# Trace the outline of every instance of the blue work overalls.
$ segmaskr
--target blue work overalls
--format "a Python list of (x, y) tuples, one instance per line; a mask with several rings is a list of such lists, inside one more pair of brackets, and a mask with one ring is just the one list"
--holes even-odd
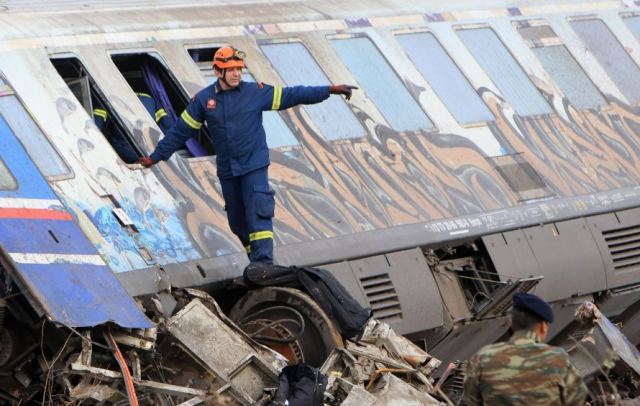
[(272, 221), (275, 206), (274, 193), (269, 187), (268, 178), (269, 153), (262, 121), (262, 111), (285, 109), (296, 105), (317, 103), (329, 98), (329, 86), (308, 87), (304, 86), (279, 87), (244, 81), (235, 88), (223, 92), (217, 82), (198, 92), (175, 125), (158, 144), (150, 157), (155, 162), (168, 159), (190, 136), (196, 135), (206, 120), (210, 137), (216, 150), (217, 173), (220, 180), (230, 228), (239, 238), (247, 251), (251, 261), (272, 263), (273, 259), (273, 228)]
[[(164, 108), (158, 108), (155, 100), (149, 95), (145, 93), (136, 93), (139, 99), (149, 113), (155, 120), (162, 131), (165, 132), (171, 128), (173, 121), (167, 114)], [(122, 160), (126, 163), (133, 163), (137, 161), (139, 156), (130, 143), (125, 139), (123, 135), (116, 132), (110, 134), (105, 134), (111, 145)], [(101, 132), (105, 133), (109, 119), (108, 112), (104, 109), (96, 107), (93, 111), (94, 122)]]

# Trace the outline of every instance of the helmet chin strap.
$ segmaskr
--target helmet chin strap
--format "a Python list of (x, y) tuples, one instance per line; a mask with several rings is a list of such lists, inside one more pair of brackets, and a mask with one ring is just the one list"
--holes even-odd
[(222, 69), (222, 75), (220, 79), (224, 82), (227, 87), (231, 88), (232, 86), (227, 82), (226, 77), (227, 69)]

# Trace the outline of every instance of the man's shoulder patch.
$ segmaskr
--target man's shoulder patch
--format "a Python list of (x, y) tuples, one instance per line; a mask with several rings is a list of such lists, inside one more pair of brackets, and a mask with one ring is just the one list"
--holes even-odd
[(217, 106), (216, 100), (214, 99), (208, 99), (207, 103), (206, 105), (207, 109), (215, 109)]

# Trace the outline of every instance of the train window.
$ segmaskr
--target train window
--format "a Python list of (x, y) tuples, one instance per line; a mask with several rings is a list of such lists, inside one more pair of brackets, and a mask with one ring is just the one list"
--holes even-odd
[[(413, 63), (459, 123), (465, 125), (494, 120), (494, 117), (470, 83), (433, 34), (426, 32), (403, 34), (396, 36), (399, 42)], [(464, 99), (464, 103), (459, 102)]]
[[(285, 43), (276, 43), (262, 44), (261, 49), (279, 74), (283, 81), (288, 85), (329, 85), (329, 80), (313, 57), (304, 45), (298, 42), (289, 42)], [(327, 140), (337, 140), (363, 137), (366, 133), (363, 127), (348, 106), (343, 98), (332, 97), (322, 103), (302, 107)]]
[(192, 59), (196, 64), (203, 75), (209, 84), (213, 84), (216, 80), (212, 67), (212, 63), (215, 52), (220, 48), (218, 47), (211, 47), (207, 48), (188, 48), (187, 51)]
[[(263, 114), (263, 124), (265, 131), (268, 144), (270, 148), (276, 148), (294, 146), (299, 144), (293, 133), (285, 123), (279, 112), (275, 111), (265, 111)], [(213, 56), (218, 48), (193, 48), (187, 50), (192, 59), (197, 65), (209, 84), (213, 84), (216, 80), (212, 67)], [(251, 74), (245, 72), (243, 75), (243, 81), (250, 82), (256, 82)]]
[(617, 87), (628, 101), (633, 104), (640, 104), (640, 83), (637, 78), (640, 77), (640, 70), (630, 57), (627, 51), (617, 40), (613, 34), (601, 19), (589, 19), (587, 20), (579, 20), (569, 21), (572, 27), (580, 37), (589, 51), (591, 51), (598, 62), (607, 73)]
[(546, 114), (551, 112), (551, 108), (533, 84), (519, 64), (492, 29), (488, 28), (476, 28), (472, 29), (460, 29), (457, 34), (503, 95), (519, 115), (525, 116), (529, 115)]
[(21, 143), (40, 171), (47, 178), (66, 176), (71, 173), (69, 168), (40, 129), (26, 111), (18, 99), (14, 96), (5, 96), (0, 98), (0, 115), (7, 123)]
[(6, 166), (3, 160), (0, 157), (0, 190), (5, 191), (12, 190), (16, 190), (18, 187), (16, 180), (12, 174)]
[[(112, 54), (112, 60), (132, 89), (136, 93), (150, 113), (156, 120), (163, 131), (167, 131), (173, 124), (177, 118), (186, 108), (189, 98), (177, 80), (161, 60), (159, 55), (155, 53), (129, 53), (127, 54)], [(185, 145), (186, 150), (179, 154), (186, 157), (215, 155), (215, 150), (208, 136), (205, 122), (197, 137), (187, 141)], [(157, 109), (150, 110), (149, 105), (154, 105)], [(158, 110), (162, 112), (162, 117), (158, 114)]]
[(596, 87), (559, 39), (551, 28), (545, 25), (531, 26), (518, 26), (518, 30), (548, 73), (560, 88), (571, 104), (580, 109), (596, 108), (606, 105), (606, 101)]
[(51, 62), (60, 75), (67, 84), (72, 92), (83, 106), (89, 115), (93, 117), (96, 124), (112, 146), (119, 157), (126, 163), (134, 163), (141, 155), (140, 150), (136, 144), (120, 118), (94, 80), (89, 74), (80, 60), (75, 57), (52, 57)]
[[(165, 131), (169, 130), (177, 118), (187, 106), (189, 98), (178, 81), (169, 70), (157, 53), (146, 53), (114, 54), (110, 57), (124, 78), (157, 123), (161, 130)], [(188, 139), (183, 150), (179, 151), (179, 155), (187, 158), (202, 156), (215, 155), (215, 150), (207, 133), (206, 123), (204, 123), (197, 137)]]
[(411, 95), (400, 79), (392, 69), (388, 62), (368, 37), (354, 37), (356, 38), (334, 39), (330, 42), (344, 63), (356, 78), (359, 84), (380, 110), (393, 129), (400, 131), (409, 131), (433, 128), (433, 124), (429, 119), (418, 103)]
[(640, 40), (640, 16), (632, 15), (634, 16), (629, 16), (624, 18), (623, 20), (629, 29), (636, 38), (636, 39)]

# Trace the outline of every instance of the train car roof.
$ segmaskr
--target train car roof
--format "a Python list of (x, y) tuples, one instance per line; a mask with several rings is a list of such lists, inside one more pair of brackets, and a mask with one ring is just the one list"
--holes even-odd
[[(553, 0), (515, 1), (492, 0), (488, 1), (457, 0), (449, 1), (417, 0), (409, 2), (401, 0), (367, 0), (349, 1), (337, 0), (283, 1), (261, 0), (202, 0), (195, 5), (186, 5), (182, 2), (173, 0), (139, 1), (114, 0), (97, 2), (68, 0), (44, 1), (5, 0), (0, 5), (0, 39), (9, 40), (19, 38), (77, 35), (96, 33), (238, 25), (276, 22), (360, 18), (366, 9), (367, 17), (406, 14), (423, 14), (431, 12), (449, 12), (463, 10), (485, 10), (509, 7), (541, 7), (551, 5), (585, 3), (581, 0), (566, 0), (559, 2)], [(597, 0), (589, 3), (615, 7), (623, 5), (621, 1)]]

